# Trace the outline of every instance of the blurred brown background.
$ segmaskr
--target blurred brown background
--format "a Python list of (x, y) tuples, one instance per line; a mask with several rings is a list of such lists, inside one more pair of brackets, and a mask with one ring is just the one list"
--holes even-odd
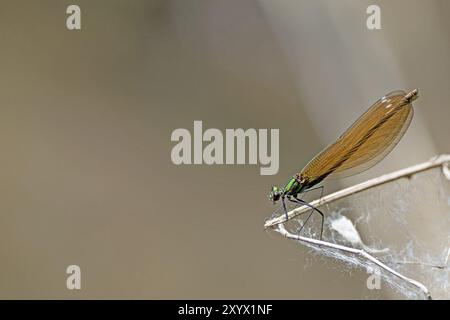
[[(446, 0), (422, 1), (418, 0), (372, 1), (349, 0), (291, 1), (181, 1), (75, 1), (81, 7), (82, 31), (66, 30), (66, 7), (74, 1), (38, 1), (2, 1), (0, 5), (0, 141), (2, 149), (0, 160), (0, 298), (367, 298), (365, 271), (341, 272), (333, 261), (312, 259), (303, 248), (262, 230), (263, 223), (273, 208), (266, 196), (271, 185), (280, 184), (341, 133), (374, 101), (391, 90), (420, 88), (412, 125), (398, 146), (382, 163), (367, 172), (338, 183), (326, 184), (326, 192), (419, 162), (449, 150), (450, 2)], [(193, 120), (202, 120), (204, 128), (280, 128), (280, 172), (274, 176), (259, 176), (259, 166), (175, 166), (170, 159), (170, 133), (178, 127), (192, 130)], [(72, 263), (82, 267), (82, 291), (67, 291), (65, 268)], [(381, 8), (382, 31), (366, 29), (367, 5), (378, 4)]]

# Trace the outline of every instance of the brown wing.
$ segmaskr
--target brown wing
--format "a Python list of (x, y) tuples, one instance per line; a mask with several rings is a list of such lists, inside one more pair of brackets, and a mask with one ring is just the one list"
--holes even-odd
[(349, 128), (332, 144), (323, 150), (306, 165), (301, 172), (304, 176), (308, 177), (310, 181), (321, 180), (326, 177), (340, 176), (338, 177), (349, 176), (367, 170), (383, 159), (395, 146), (401, 138), (410, 124), (413, 114), (413, 109), (404, 91), (395, 91), (380, 99), (372, 106)]

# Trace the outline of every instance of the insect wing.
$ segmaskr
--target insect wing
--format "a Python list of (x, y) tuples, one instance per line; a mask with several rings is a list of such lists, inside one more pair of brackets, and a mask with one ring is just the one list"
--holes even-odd
[(312, 181), (316, 179), (320, 180), (326, 177), (344, 177), (354, 175), (370, 168), (380, 161), (392, 150), (402, 137), (409, 126), (413, 115), (413, 109), (411, 104), (405, 97), (405, 91), (395, 91), (380, 99), (374, 104), (359, 118), (332, 144), (327, 147), (309, 162), (301, 172)]

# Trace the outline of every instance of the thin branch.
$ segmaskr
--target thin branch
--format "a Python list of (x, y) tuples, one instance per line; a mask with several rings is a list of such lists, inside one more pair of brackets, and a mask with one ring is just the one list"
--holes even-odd
[[(426, 162), (403, 169), (381, 176), (336, 192), (311, 202), (312, 206), (318, 207), (349, 195), (357, 193), (367, 189), (387, 183), (403, 177), (409, 177), (417, 173), (436, 167), (442, 166), (445, 175), (447, 173), (446, 177), (450, 176), (448, 166), (449, 161), (450, 163), (450, 155), (444, 154), (433, 158)], [(287, 218), (285, 214), (266, 221), (264, 225), (265, 229), (272, 227), (291, 219), (311, 209), (305, 205), (292, 210), (287, 213)]]
[(294, 240), (305, 242), (322, 247), (326, 247), (332, 249), (343, 251), (349, 253), (355, 254), (361, 256), (374, 263), (381, 268), (416, 287), (423, 292), (423, 293), (430, 301), (432, 298), (430, 293), (426, 286), (419, 282), (413, 279), (407, 277), (399, 273), (383, 263), (365, 251), (361, 249), (357, 249), (316, 239), (295, 235), (287, 231), (283, 223), (277, 225), (276, 231), (283, 235), (285, 237)]

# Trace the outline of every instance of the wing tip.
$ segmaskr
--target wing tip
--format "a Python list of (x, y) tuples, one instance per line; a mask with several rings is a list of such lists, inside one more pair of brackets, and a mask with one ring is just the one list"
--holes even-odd
[(405, 95), (405, 99), (409, 102), (411, 102), (415, 100), (419, 97), (419, 92), (417, 88), (415, 89), (414, 89), (409, 92)]

